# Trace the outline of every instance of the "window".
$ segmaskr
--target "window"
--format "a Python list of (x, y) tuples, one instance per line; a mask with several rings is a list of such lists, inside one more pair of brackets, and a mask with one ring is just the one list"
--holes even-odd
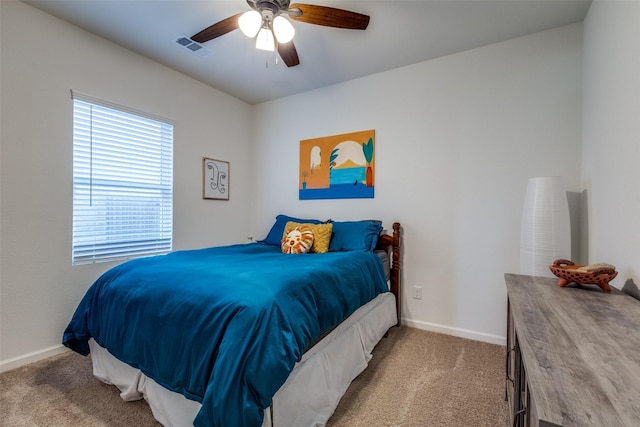
[(73, 129), (73, 248), (72, 261), (73, 265), (125, 259), (138, 256), (167, 252), (172, 249), (173, 171), (173, 125), (165, 120), (117, 106), (72, 92), (74, 108)]

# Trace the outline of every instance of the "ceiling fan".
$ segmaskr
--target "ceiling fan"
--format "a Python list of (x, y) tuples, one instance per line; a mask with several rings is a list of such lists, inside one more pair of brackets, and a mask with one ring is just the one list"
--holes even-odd
[(297, 52), (292, 40), (295, 30), (291, 24), (284, 16), (300, 22), (337, 28), (363, 30), (367, 28), (370, 18), (366, 15), (341, 9), (323, 6), (307, 4), (290, 4), (290, 0), (246, 0), (252, 10), (248, 12), (235, 14), (208, 27), (191, 37), (194, 42), (203, 43), (228, 33), (239, 28), (249, 37), (256, 37), (256, 48), (272, 51), (276, 49), (288, 68), (300, 64)]

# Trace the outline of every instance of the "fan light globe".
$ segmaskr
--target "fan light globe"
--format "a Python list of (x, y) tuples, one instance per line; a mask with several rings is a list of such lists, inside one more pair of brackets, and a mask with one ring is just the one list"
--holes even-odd
[(273, 33), (269, 28), (264, 27), (260, 29), (260, 30), (256, 38), (256, 48), (261, 50), (274, 51), (275, 49), (275, 43)]
[(273, 21), (273, 31), (275, 34), (275, 36), (279, 43), (287, 43), (292, 40), (295, 34), (295, 30), (291, 23), (285, 18), (281, 16), (276, 16)]
[(251, 10), (241, 15), (238, 20), (238, 24), (242, 32), (248, 37), (252, 38), (256, 36), (262, 25), (262, 17), (260, 13), (255, 10)]

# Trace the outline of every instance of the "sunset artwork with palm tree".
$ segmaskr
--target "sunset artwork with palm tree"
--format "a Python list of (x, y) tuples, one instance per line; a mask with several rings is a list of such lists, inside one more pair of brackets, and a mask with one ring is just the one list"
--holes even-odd
[(374, 183), (375, 159), (374, 152), (375, 130), (367, 130), (352, 133), (302, 140), (300, 144), (299, 199), (374, 198)]

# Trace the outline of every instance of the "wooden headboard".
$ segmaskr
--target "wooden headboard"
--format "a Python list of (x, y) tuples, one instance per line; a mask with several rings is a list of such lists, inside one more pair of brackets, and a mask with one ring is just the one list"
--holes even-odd
[(400, 262), (401, 252), (401, 226), (399, 222), (395, 222), (393, 225), (393, 234), (380, 234), (377, 245), (377, 249), (383, 249), (390, 253), (391, 260), (390, 275), (390, 290), (394, 295), (396, 299), (397, 317), (397, 326), (400, 326), (401, 322), (401, 266)]

